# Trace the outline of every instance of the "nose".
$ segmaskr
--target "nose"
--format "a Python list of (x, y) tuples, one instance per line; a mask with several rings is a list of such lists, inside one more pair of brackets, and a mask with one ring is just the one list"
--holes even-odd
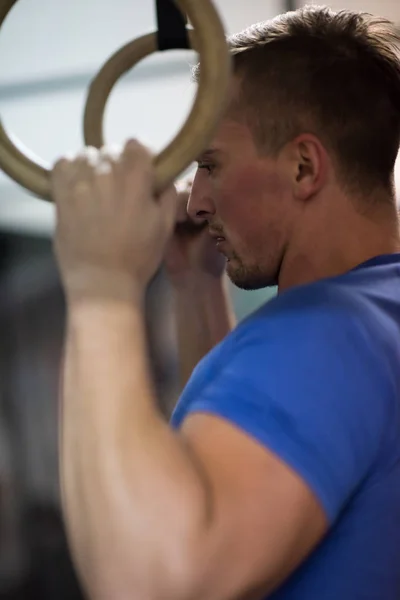
[(187, 211), (191, 219), (198, 221), (206, 221), (215, 215), (215, 207), (211, 192), (211, 187), (207, 181), (207, 173), (203, 169), (198, 169), (194, 178), (188, 203)]

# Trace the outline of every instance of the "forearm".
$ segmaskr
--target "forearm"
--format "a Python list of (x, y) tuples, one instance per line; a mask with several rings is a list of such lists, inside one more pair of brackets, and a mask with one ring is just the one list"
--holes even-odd
[(201, 472), (179, 438), (163, 420), (157, 409), (148, 369), (144, 324), (141, 310), (126, 304), (90, 304), (69, 308), (63, 390), (61, 469), (64, 514), (75, 561), (91, 600), (179, 598), (183, 572), (188, 577), (192, 542), (203, 528), (207, 513), (207, 489)]
[(203, 357), (234, 328), (236, 321), (228, 290), (226, 279), (209, 276), (198, 276), (194, 275), (174, 287), (175, 310), (181, 381), (184, 386), (187, 382), (193, 370)]

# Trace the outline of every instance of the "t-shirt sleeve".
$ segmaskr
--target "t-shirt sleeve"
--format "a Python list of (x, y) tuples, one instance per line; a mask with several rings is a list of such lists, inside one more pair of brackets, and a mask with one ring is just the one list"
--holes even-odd
[(242, 327), (230, 342), (230, 348), (219, 367), (190, 403), (188, 412), (207, 412), (228, 420), (276, 454), (300, 475), (318, 497), (331, 523), (335, 520), (343, 507), (366, 476), (376, 458), (382, 438), (385, 421), (385, 385), (384, 376), (379, 367), (382, 361), (362, 326), (356, 320), (329, 309), (299, 311), (272, 318), (257, 318)]

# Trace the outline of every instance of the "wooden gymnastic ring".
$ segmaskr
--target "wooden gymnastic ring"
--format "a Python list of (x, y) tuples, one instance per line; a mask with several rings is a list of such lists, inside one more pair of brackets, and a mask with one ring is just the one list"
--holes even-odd
[[(155, 158), (156, 174), (156, 191), (159, 192), (171, 183), (185, 168), (191, 164), (211, 140), (222, 114), (226, 101), (229, 82), (231, 61), (223, 27), (211, 0), (175, 0), (178, 7), (187, 14), (194, 28), (190, 35), (192, 45), (200, 54), (201, 65), (199, 86), (191, 114), (175, 139)], [(104, 146), (102, 128), (105, 105), (113, 87), (120, 77), (145, 57), (157, 50), (156, 34), (149, 34), (127, 45), (115, 54), (103, 67), (91, 84), (85, 109), (84, 124), (85, 144), (97, 147)], [(21, 148), (6, 132), (0, 121), (0, 168), (15, 181), (36, 195), (47, 200), (51, 200), (49, 171), (27, 155)], [(0, 27), (10, 10), (17, 0), (0, 0)]]

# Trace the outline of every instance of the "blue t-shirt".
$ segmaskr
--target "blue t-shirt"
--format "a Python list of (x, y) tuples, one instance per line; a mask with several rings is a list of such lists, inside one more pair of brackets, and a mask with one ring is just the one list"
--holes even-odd
[(172, 425), (178, 428), (188, 413), (207, 412), (227, 419), (274, 452), (297, 472), (317, 496), (329, 520), (329, 532), (314, 552), (270, 598), (277, 600), (400, 600), (400, 254), (377, 257), (341, 276), (294, 288), (279, 295), (244, 321), (197, 366), (173, 414)]

